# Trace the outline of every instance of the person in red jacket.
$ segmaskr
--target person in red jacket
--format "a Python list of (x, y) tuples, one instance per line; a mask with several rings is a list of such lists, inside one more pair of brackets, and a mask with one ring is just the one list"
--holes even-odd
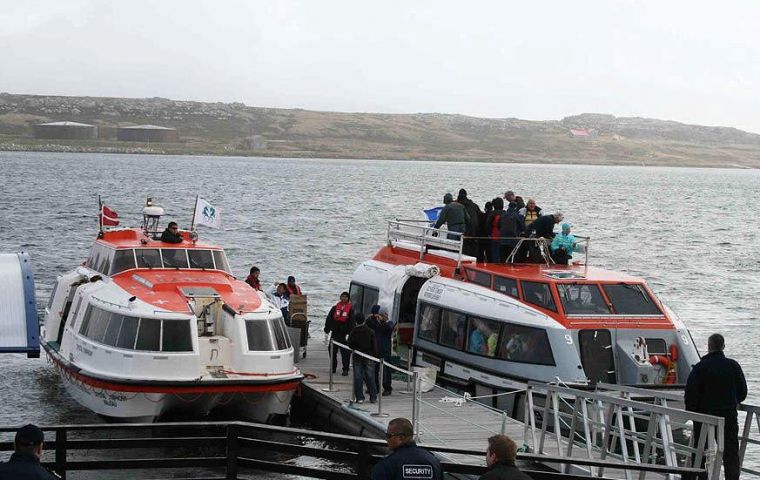
[(302, 295), (302, 291), (299, 285), (296, 284), (296, 280), (294, 276), (290, 275), (292, 276), (288, 276), (287, 281), (286, 287), (288, 291), (289, 295)]
[[(340, 296), (339, 302), (334, 305), (329, 312), (326, 318), (324, 330), (325, 333), (332, 333), (332, 339), (345, 345), (347, 336), (354, 327), (354, 313), (348, 292), (342, 292)], [(340, 349), (342, 364), (342, 376), (348, 376), (349, 366), (351, 351), (334, 345), (332, 357), (332, 372), (335, 373), (337, 369), (337, 353)]]
[(252, 266), (249, 274), (245, 281), (249, 285), (256, 290), (262, 290), (261, 285), (259, 278), (260, 271), (258, 267)]

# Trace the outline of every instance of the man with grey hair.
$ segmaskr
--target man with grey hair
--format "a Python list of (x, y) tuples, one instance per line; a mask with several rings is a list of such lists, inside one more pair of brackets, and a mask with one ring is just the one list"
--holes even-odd
[(430, 452), (416, 445), (414, 441), (414, 432), (412, 424), (408, 419), (399, 417), (390, 421), (387, 429), (386, 438), (388, 447), (392, 450), (390, 454), (376, 464), (371, 472), (371, 480), (392, 480), (415, 479), (443, 480), (443, 471), (439, 460)]
[[(737, 407), (747, 397), (747, 384), (741, 367), (735, 360), (727, 358), (723, 353), (725, 341), (721, 334), (715, 333), (708, 338), (708, 353), (692, 369), (688, 378), (685, 391), (685, 404), (686, 410), (725, 418), (724, 429), (724, 442), (723, 463), (726, 480), (739, 480), (739, 471)], [(694, 427), (694, 434), (697, 439), (700, 433), (700, 425)]]

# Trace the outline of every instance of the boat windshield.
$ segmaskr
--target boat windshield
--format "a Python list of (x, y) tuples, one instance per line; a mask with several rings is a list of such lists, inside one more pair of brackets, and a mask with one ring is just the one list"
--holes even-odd
[(128, 249), (118, 250), (114, 253), (109, 274), (113, 275), (133, 268), (144, 268), (205, 269), (212, 269), (221, 270), (231, 274), (231, 270), (223, 251), (219, 250), (169, 248), (159, 249), (155, 248), (142, 248), (138, 249)]
[(564, 312), (568, 315), (609, 315), (611, 312), (602, 295), (598, 285), (594, 284), (584, 284), (574, 283), (572, 284), (558, 284), (557, 287)]
[(291, 346), (289, 337), (286, 331), (284, 322), (281, 316), (273, 319), (255, 319), (246, 320), (246, 331), (249, 351), (275, 351), (288, 349)]
[(653, 300), (641, 285), (633, 284), (622, 284), (603, 285), (603, 289), (610, 300), (616, 314), (621, 315), (662, 315), (662, 313)]

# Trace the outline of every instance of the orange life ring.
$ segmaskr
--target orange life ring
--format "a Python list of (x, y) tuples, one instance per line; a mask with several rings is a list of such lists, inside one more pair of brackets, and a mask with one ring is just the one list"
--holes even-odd
[(661, 365), (665, 370), (665, 375), (661, 383), (664, 384), (675, 384), (677, 381), (676, 367), (676, 363), (672, 361), (667, 357), (663, 355), (650, 355), (649, 360), (650, 364), (655, 365)]

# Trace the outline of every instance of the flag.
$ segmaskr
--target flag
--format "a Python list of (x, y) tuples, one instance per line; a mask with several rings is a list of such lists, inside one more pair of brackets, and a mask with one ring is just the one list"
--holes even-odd
[(213, 206), (208, 202), (202, 198), (198, 197), (196, 202), (196, 206), (194, 216), (194, 225), (205, 225), (212, 228), (221, 228), (221, 210)]
[(439, 215), (441, 210), (445, 207), (441, 206), (438, 206), (440, 207), (435, 207), (428, 209), (423, 210), (427, 217), (427, 218), (430, 222), (434, 222), (437, 221)]
[(117, 212), (102, 204), (101, 207), (100, 220), (102, 226), (118, 226), (120, 222), (119, 221)]

